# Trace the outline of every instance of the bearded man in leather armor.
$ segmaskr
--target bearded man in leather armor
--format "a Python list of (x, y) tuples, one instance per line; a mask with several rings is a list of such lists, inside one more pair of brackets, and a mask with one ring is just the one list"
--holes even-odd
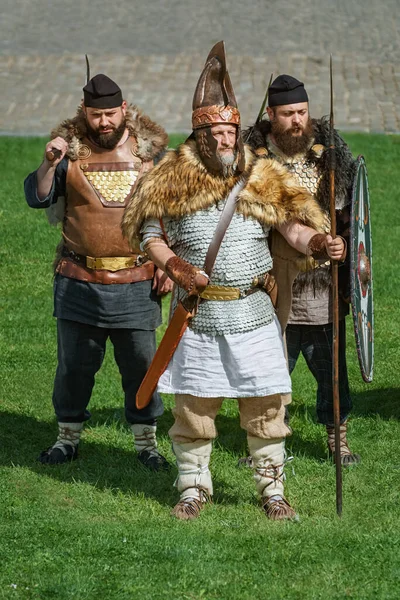
[[(275, 520), (294, 518), (296, 514), (284, 495), (283, 474), (285, 457), (283, 440), (291, 431), (284, 422), (285, 402), (290, 401), (291, 384), (286, 362), (280, 326), (265, 286), (272, 263), (267, 241), (269, 229), (274, 226), (300, 251), (342, 257), (344, 250), (343, 241), (316, 232), (323, 226), (323, 215), (312, 196), (295, 184), (278, 162), (270, 159), (257, 160), (249, 147), (243, 145), (240, 134), (240, 116), (232, 86), (226, 68), (224, 45), (220, 41), (210, 52), (194, 93), (192, 118), (193, 134), (178, 149), (168, 153), (153, 170), (142, 179), (125, 212), (122, 227), (131, 245), (140, 237), (142, 247), (176, 284), (172, 301), (172, 313), (179, 302), (197, 299), (198, 307), (159, 381), (158, 391), (175, 394), (174, 423), (170, 431), (179, 472), (176, 486), (181, 496), (173, 511), (174, 517), (184, 520), (196, 518), (212, 498), (213, 488), (209, 465), (212, 443), (216, 436), (215, 418), (225, 398), (236, 398), (239, 404), (241, 427), (246, 430), (249, 447), (253, 458), (255, 480), (265, 514)], [(225, 204), (233, 189), (243, 178), (243, 186), (236, 199), (235, 210), (219, 247), (211, 273), (205, 273), (205, 258)]]
[(118, 85), (105, 75), (99, 74), (89, 80), (83, 90), (84, 99), (74, 118), (65, 121), (52, 132), (41, 166), (25, 180), (25, 193), (28, 204), (34, 208), (46, 208), (51, 222), (61, 221), (62, 225), (62, 240), (55, 263), (54, 298), (54, 315), (57, 319), (58, 363), (54, 384), (53, 403), (60, 432), (55, 444), (40, 454), (39, 461), (45, 464), (61, 464), (76, 459), (83, 424), (91, 416), (87, 409), (94, 383), (95, 374), (101, 367), (108, 337), (112, 342), (125, 396), (125, 416), (131, 427), (139, 461), (152, 470), (166, 469), (169, 465), (157, 449), (156, 422), (164, 410), (160, 396), (156, 392), (145, 410), (137, 410), (135, 403), (136, 393), (151, 361), (156, 347), (155, 330), (161, 321), (160, 295), (169, 291), (172, 284), (138, 248), (129, 244), (123, 237), (120, 225), (123, 211), (138, 182), (165, 150), (168, 139), (165, 131), (134, 106), (128, 106)]
[[(267, 113), (270, 120), (262, 120), (244, 133), (244, 138), (258, 156), (268, 156), (280, 162), (296, 181), (313, 195), (324, 213), (325, 220), (324, 231), (330, 231), (329, 135), (330, 131), (328, 118), (311, 119), (309, 112), (308, 96), (303, 83), (288, 75), (281, 75), (274, 80), (269, 89)], [(335, 453), (332, 370), (333, 342), (331, 279), (330, 261), (307, 261), (299, 255), (296, 259), (301, 273), (294, 279), (292, 291), (292, 304), (286, 331), (286, 337), (289, 367), (292, 373), (301, 352), (317, 383), (317, 417), (319, 422), (325, 425), (328, 437), (328, 448), (331, 455)], [(339, 388), (340, 410), (340, 443), (341, 461), (344, 466), (359, 463), (360, 456), (350, 451), (347, 441), (347, 420), (352, 407), (346, 363), (346, 336), (345, 317), (348, 313), (349, 281), (349, 261), (339, 263)], [(348, 147), (336, 130), (334, 136), (336, 169), (335, 180), (336, 229), (345, 239), (349, 237), (349, 208), (355, 172), (355, 161)], [(279, 234), (273, 233), (272, 250), (277, 262), (285, 244)]]

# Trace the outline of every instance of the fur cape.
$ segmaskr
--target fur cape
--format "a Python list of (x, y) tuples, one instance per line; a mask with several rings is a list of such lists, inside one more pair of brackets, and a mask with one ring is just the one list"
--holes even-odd
[[(123, 231), (131, 245), (136, 245), (142, 223), (149, 218), (161, 218), (165, 216), (177, 218), (208, 208), (226, 197), (241, 176), (234, 176), (226, 178), (209, 174), (197, 151), (195, 142), (187, 141), (176, 149), (169, 151), (157, 165), (141, 179), (132, 198), (125, 210), (122, 225)], [(297, 186), (287, 170), (274, 159), (266, 158), (257, 159), (249, 147), (245, 147), (245, 173), (249, 178), (244, 188), (239, 195), (236, 210), (246, 218), (254, 218), (263, 224), (272, 227), (281, 225), (288, 221), (296, 219), (318, 230), (322, 230), (324, 219), (323, 213), (315, 200), (305, 189)]]
[[(168, 143), (168, 137), (164, 129), (144, 114), (134, 105), (129, 105), (126, 111), (126, 122), (130, 135), (135, 137), (137, 141), (138, 147), (137, 153), (138, 157), (144, 161), (149, 161), (153, 159), (163, 151), (164, 151)], [(51, 140), (55, 137), (59, 136), (66, 140), (69, 144), (67, 155), (70, 160), (74, 161), (78, 159), (78, 152), (81, 140), (87, 135), (87, 129), (85, 117), (82, 107), (78, 107), (76, 116), (74, 118), (65, 120), (51, 132)]]
[[(318, 120), (312, 118), (312, 125), (315, 139), (314, 144), (307, 153), (308, 160), (316, 165), (318, 170), (322, 177), (315, 197), (322, 209), (329, 215), (330, 209), (329, 153), (330, 135), (329, 117), (324, 117)], [(335, 129), (334, 136), (336, 163), (335, 176), (335, 204), (337, 212), (350, 205), (352, 191), (356, 170), (356, 163), (348, 147), (337, 131)], [(331, 284), (331, 272), (329, 267), (300, 273), (294, 282), (293, 291), (298, 294), (311, 285), (316, 292), (329, 288)], [(274, 156), (268, 148), (267, 136), (271, 131), (271, 121), (265, 120), (243, 132), (243, 137), (258, 155)], [(348, 260), (340, 271), (341, 288), (344, 289), (348, 286), (349, 274)], [(337, 223), (338, 233), (343, 235), (342, 219), (346, 217), (347, 208), (342, 216), (338, 215)], [(317, 153), (313, 148), (318, 144), (323, 147)]]
[[(319, 172), (322, 176), (316, 197), (320, 205), (325, 211), (329, 212), (329, 193), (330, 188), (329, 177), (329, 140), (330, 130), (328, 117), (324, 117), (320, 119), (312, 119), (312, 124), (315, 140), (314, 144), (322, 145), (323, 149), (322, 153), (315, 153), (312, 148), (308, 152), (307, 157), (310, 161), (315, 163)], [(336, 209), (339, 210), (351, 202), (352, 187), (356, 170), (356, 163), (348, 147), (337, 131), (335, 129), (334, 136), (336, 163), (335, 180)], [(269, 153), (267, 141), (267, 137), (271, 130), (271, 121), (265, 120), (250, 128), (243, 132), (243, 137), (247, 144), (251, 146), (254, 151), (260, 152), (260, 149), (265, 149), (266, 156)]]

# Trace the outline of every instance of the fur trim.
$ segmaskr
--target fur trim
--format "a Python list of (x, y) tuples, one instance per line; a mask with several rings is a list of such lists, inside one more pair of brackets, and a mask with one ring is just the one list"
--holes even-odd
[[(315, 153), (311, 148), (307, 154), (310, 161), (317, 165), (317, 169), (322, 175), (316, 196), (317, 201), (327, 215), (330, 211), (329, 205), (330, 201), (329, 161), (330, 128), (328, 116), (318, 120), (312, 120), (315, 141), (313, 142), (322, 146), (322, 153)], [(337, 131), (335, 130), (334, 137), (336, 161), (335, 180), (336, 209), (339, 211), (350, 204), (354, 178), (356, 171), (356, 163), (348, 147)], [(329, 266), (317, 269), (299, 273), (294, 283), (293, 288), (294, 293), (299, 294), (310, 288), (317, 292), (328, 289), (331, 284), (331, 270)], [(272, 156), (268, 149), (268, 135), (271, 131), (271, 123), (267, 119), (248, 129), (242, 135), (247, 142), (258, 155), (267, 155)], [(340, 287), (344, 288), (348, 279), (347, 272), (343, 274), (343, 268)], [(340, 219), (338, 215), (337, 220), (338, 234), (342, 233), (340, 229)]]
[[(338, 210), (349, 204), (351, 200), (352, 187), (355, 175), (356, 167), (356, 163), (348, 147), (337, 131), (338, 130), (334, 130), (334, 137), (336, 161), (335, 178), (336, 208)], [(330, 129), (328, 117), (324, 117), (318, 120), (312, 118), (312, 123), (314, 132), (315, 144), (321, 144), (325, 149), (320, 156), (310, 149), (308, 155), (309, 160), (317, 165), (318, 170), (322, 175), (316, 198), (323, 209), (329, 213), (329, 196), (330, 192), (329, 173), (329, 143)], [(271, 126), (270, 121), (265, 120), (250, 128), (243, 132), (243, 138), (246, 142), (256, 152), (264, 148), (268, 152), (267, 136), (271, 131)]]
[[(138, 145), (137, 155), (144, 161), (149, 161), (153, 159), (168, 146), (168, 136), (163, 128), (151, 120), (148, 116), (144, 114), (134, 105), (129, 105), (126, 111), (126, 115), (127, 127), (131, 135), (136, 138)], [(79, 106), (75, 117), (64, 121), (50, 133), (52, 138), (59, 136), (66, 140), (69, 144), (68, 157), (73, 161), (78, 159), (78, 153), (80, 142), (87, 134), (86, 119), (82, 107)]]
[[(142, 223), (149, 218), (161, 218), (165, 216), (178, 218), (207, 208), (227, 197), (240, 176), (226, 177), (210, 175), (201, 160), (193, 141), (187, 141), (176, 150), (168, 152), (158, 165), (140, 180), (135, 192), (125, 211), (122, 223), (123, 231), (131, 244), (138, 239)], [(323, 230), (324, 216), (317, 203), (307, 191), (295, 184), (292, 177), (283, 166), (273, 159), (256, 159), (249, 147), (245, 147), (246, 168), (244, 174), (250, 178), (238, 198), (237, 211), (247, 218), (253, 218), (266, 225), (273, 227), (293, 219), (297, 219), (319, 230)]]

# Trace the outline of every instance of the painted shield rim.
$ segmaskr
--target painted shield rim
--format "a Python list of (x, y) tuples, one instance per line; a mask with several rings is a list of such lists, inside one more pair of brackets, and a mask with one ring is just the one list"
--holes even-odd
[[(356, 341), (357, 353), (362, 377), (365, 382), (369, 383), (373, 381), (374, 361), (374, 322), (373, 299), (372, 241), (370, 222), (370, 206), (368, 180), (367, 170), (364, 157), (361, 154), (357, 159), (357, 166), (356, 173), (353, 184), (351, 211), (351, 232), (350, 239), (352, 244), (350, 255), (350, 277), (351, 303), (354, 329)], [(365, 357), (361, 351), (360, 334), (358, 327), (358, 314), (355, 305), (354, 299), (356, 296), (356, 289), (359, 290), (359, 284), (357, 288), (357, 273), (359, 253), (354, 251), (353, 245), (356, 238), (356, 217), (355, 213), (357, 185), (362, 169), (367, 192), (366, 197), (366, 204), (368, 212), (370, 256), (369, 257), (370, 275), (369, 292), (368, 296), (371, 300), (372, 308), (370, 321), (371, 327), (371, 361), (369, 371), (367, 368)]]

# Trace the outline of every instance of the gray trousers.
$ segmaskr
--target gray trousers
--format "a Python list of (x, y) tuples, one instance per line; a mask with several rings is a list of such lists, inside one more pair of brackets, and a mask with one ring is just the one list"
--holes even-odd
[(87, 409), (95, 381), (95, 375), (101, 367), (105, 354), (106, 342), (109, 337), (114, 347), (114, 356), (120, 371), (125, 398), (125, 415), (129, 424), (142, 423), (152, 425), (156, 423), (156, 418), (163, 413), (163, 403), (158, 393), (154, 393), (151, 401), (145, 409), (138, 410), (134, 404), (137, 391), (150, 364), (156, 349), (155, 330), (150, 331), (134, 329), (102, 328), (63, 319), (57, 319), (58, 345), (58, 364), (54, 383), (53, 404), (58, 421), (70, 423), (82, 422), (91, 417)]

